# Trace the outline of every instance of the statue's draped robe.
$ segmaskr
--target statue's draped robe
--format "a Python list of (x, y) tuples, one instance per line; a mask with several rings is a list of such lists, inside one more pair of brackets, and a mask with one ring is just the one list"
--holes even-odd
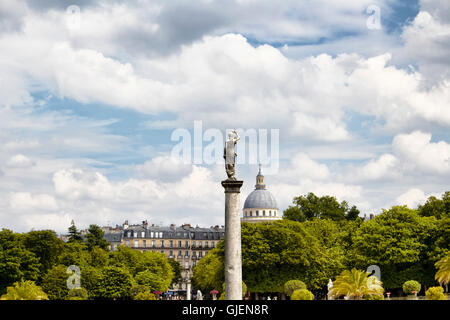
[(227, 175), (229, 179), (235, 179), (234, 175), (235, 173), (235, 155), (236, 157), (235, 150), (235, 142), (233, 138), (232, 140), (228, 140), (226, 141), (226, 145), (224, 149), (225, 166)]

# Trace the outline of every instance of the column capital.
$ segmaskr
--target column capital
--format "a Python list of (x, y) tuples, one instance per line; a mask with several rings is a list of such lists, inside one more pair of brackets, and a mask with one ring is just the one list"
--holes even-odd
[(228, 180), (221, 181), (221, 183), (225, 190), (225, 193), (240, 193), (240, 188), (242, 187), (243, 183), (243, 181), (235, 180), (230, 180), (226, 179)]

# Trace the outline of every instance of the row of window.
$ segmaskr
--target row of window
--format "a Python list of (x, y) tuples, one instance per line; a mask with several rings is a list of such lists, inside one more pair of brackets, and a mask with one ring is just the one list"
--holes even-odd
[[(178, 238), (182, 237), (187, 239), (188, 238), (194, 239), (196, 234), (192, 231), (189, 238), (189, 232), (177, 232), (174, 234), (175, 233), (170, 233), (166, 236), (169, 238), (173, 238), (174, 237)], [(124, 232), (124, 237), (128, 237), (129, 238), (134, 237), (136, 238), (140, 237), (142, 238), (146, 238), (146, 232), (144, 231), (139, 232), (137, 231), (130, 230)], [(219, 233), (204, 232), (203, 234), (203, 238), (206, 239), (214, 239), (219, 240), (220, 236), (224, 237), (224, 233), (219, 234)], [(163, 238), (163, 232), (156, 232), (152, 231), (150, 232), (149, 233), (149, 237), (152, 238)]]
[[(182, 252), (183, 251), (178, 251), (176, 258), (181, 259), (184, 257), (185, 258), (189, 258), (189, 251), (184, 251), (184, 256)], [(198, 255), (196, 251), (193, 251), (192, 254), (192, 258), (196, 258), (201, 259), (203, 256), (203, 252), (201, 251), (198, 252)], [(173, 251), (169, 251), (169, 258), (175, 258)], [(206, 250), (205, 252), (205, 256), (206, 256), (208, 252)], [(161, 253), (164, 253), (164, 251), (161, 251)]]
[[(215, 247), (215, 243), (213, 241), (209, 242), (205, 240), (204, 245), (202, 241), (192, 241), (191, 248), (207, 248), (205, 249), (213, 248)], [(165, 242), (165, 240), (160, 240), (159, 243), (159, 247), (165, 247), (167, 244), (169, 248), (175, 248), (174, 244), (175, 244), (173, 240), (169, 240), (168, 242)], [(183, 245), (182, 241), (178, 241), (178, 248), (189, 248), (189, 242), (185, 240)], [(156, 242), (155, 240), (151, 240), (151, 244), (150, 247), (157, 247)], [(139, 240), (135, 240), (134, 243), (134, 247), (140, 247), (139, 242)], [(142, 240), (142, 247), (147, 247), (147, 240)], [(130, 241), (126, 241), (127, 246), (130, 246)]]
[[(266, 217), (264, 216), (271, 217), (276, 217), (277, 215), (277, 211), (275, 210), (268, 210), (267, 215), (266, 214), (266, 210), (256, 210), (254, 216), (259, 216)], [(246, 217), (250, 216), (251, 218), (253, 215), (253, 211), (244, 211), (244, 216)]]

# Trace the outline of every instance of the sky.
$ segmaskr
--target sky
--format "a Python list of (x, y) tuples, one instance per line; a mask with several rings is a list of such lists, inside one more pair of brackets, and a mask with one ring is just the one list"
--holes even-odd
[[(266, 131), (276, 144), (270, 159), (278, 164), (274, 171), (264, 162), (262, 167), (267, 187), (276, 197), (280, 211), (291, 205), (294, 197), (312, 192), (318, 195), (331, 195), (358, 207), (362, 214), (377, 213), (399, 204), (414, 207), (449, 190), (450, 160), (450, 2), (446, 0), (357, 0), (353, 1), (297, 0), (200, 0), (196, 1), (168, 0), (69, 0), (0, 0), (0, 227), (20, 232), (43, 229), (65, 232), (73, 219), (79, 228), (87, 228), (89, 224), (112, 225), (147, 221), (152, 224), (224, 225), (224, 196), (220, 181), (226, 178), (220, 154), (214, 162), (186, 160), (173, 156), (178, 142), (172, 138), (179, 131), (191, 133), (192, 152), (198, 152), (194, 139), (203, 139), (202, 153), (209, 142), (207, 132), (216, 134), (219, 154), (228, 130), (237, 128), (240, 133)], [(260, 159), (250, 161), (253, 148), (238, 151), (238, 158), (247, 160), (237, 165), (237, 177), (242, 180), (241, 204), (253, 189)], [(195, 123), (203, 128), (196, 137)]]

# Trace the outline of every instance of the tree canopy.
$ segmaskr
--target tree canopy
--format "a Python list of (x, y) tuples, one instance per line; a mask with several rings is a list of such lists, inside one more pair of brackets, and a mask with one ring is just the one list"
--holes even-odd
[[(9, 292), (15, 292), (23, 287), (32, 288), (31, 283), (44, 292), (46, 297), (50, 299), (126, 299), (130, 298), (130, 289), (136, 283), (136, 279), (142, 280), (146, 278), (146, 284), (157, 290), (166, 291), (172, 283), (176, 272), (181, 273), (179, 263), (170, 263), (163, 253), (155, 252), (142, 252), (128, 247), (120, 246), (117, 251), (109, 252), (98, 238), (103, 234), (101, 229), (97, 226), (90, 226), (91, 235), (80, 241), (70, 241), (64, 242), (58, 238), (55, 232), (49, 230), (33, 231), (26, 233), (15, 233), (4, 228), (0, 233), (0, 295)], [(81, 288), (69, 290), (67, 283), (68, 279), (72, 274), (67, 273), (68, 267), (74, 265), (80, 269)]]
[(335, 197), (326, 195), (320, 197), (311, 192), (304, 196), (302, 195), (294, 198), (293, 203), (294, 205), (285, 210), (283, 214), (283, 218), (286, 219), (301, 222), (317, 218), (322, 219), (329, 219), (337, 221), (342, 220), (353, 220), (357, 219), (360, 212), (359, 211), (356, 206), (349, 207), (349, 204), (345, 200), (339, 203)]

